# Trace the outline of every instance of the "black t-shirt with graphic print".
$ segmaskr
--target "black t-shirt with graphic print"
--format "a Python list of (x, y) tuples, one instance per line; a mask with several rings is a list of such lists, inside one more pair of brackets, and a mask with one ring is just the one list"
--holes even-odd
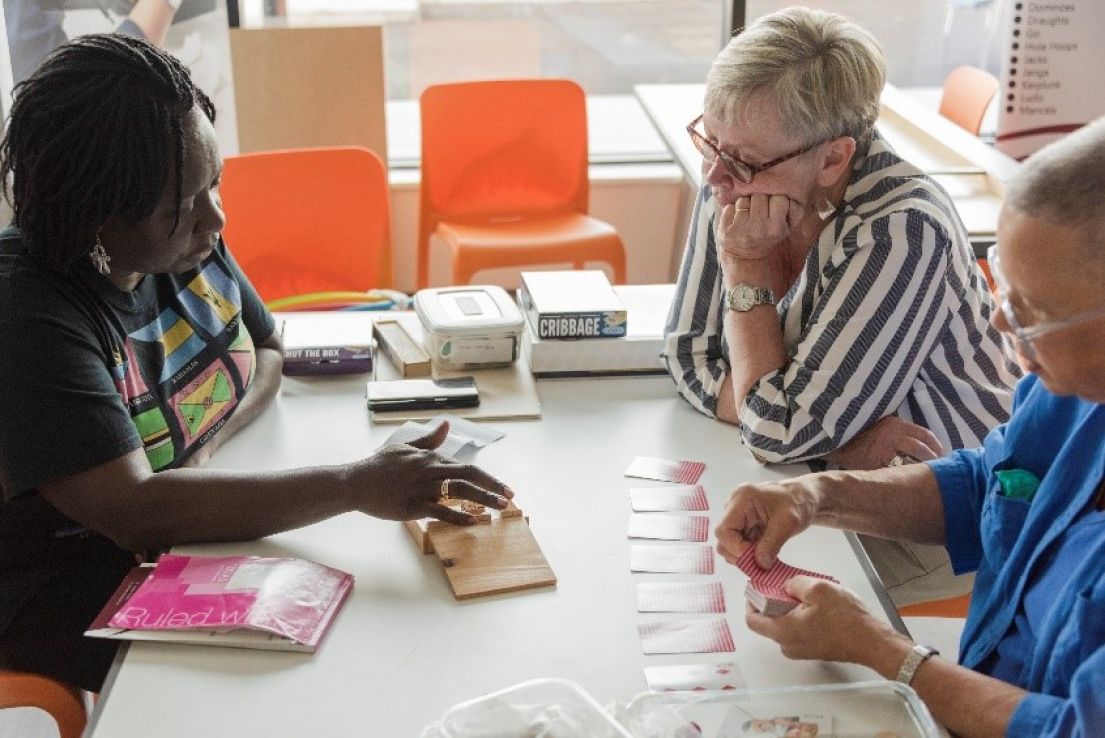
[(104, 565), (119, 568), (120, 552), (109, 540), (65, 517), (36, 492), (39, 485), (93, 468), (141, 447), (154, 471), (177, 467), (217, 432), (233, 413), (254, 377), (255, 343), (264, 341), (274, 332), (274, 320), (222, 242), (199, 267), (180, 274), (147, 275), (132, 292), (122, 292), (84, 262), (63, 276), (27, 253), (17, 228), (0, 231), (0, 489), (0, 634), (35, 592), (64, 580), (67, 564), (88, 567), (88, 557), (103, 557)]

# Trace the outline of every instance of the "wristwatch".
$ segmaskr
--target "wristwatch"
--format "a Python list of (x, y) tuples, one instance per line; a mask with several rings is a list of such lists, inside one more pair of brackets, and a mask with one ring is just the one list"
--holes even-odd
[(897, 674), (896, 681), (909, 685), (912, 681), (918, 669), (926, 660), (935, 655), (939, 655), (939, 651), (932, 647), (919, 644), (915, 644), (904, 661)]
[(756, 287), (747, 283), (741, 282), (729, 289), (723, 291), (722, 306), (724, 310), (734, 310), (738, 312), (746, 312), (758, 305), (776, 305), (776, 298), (772, 290), (760, 287)]

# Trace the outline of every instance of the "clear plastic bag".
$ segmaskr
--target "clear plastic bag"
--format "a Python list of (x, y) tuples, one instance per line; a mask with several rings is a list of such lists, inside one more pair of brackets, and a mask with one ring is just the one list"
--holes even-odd
[(441, 719), (423, 730), (421, 738), (633, 738), (585, 691), (571, 680), (548, 678), (528, 681), (457, 705), (449, 709)]

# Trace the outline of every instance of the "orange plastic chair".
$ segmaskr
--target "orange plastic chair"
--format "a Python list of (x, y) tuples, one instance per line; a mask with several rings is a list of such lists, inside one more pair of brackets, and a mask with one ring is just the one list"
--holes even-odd
[(80, 738), (87, 720), (87, 715), (81, 691), (50, 678), (36, 674), (8, 671), (0, 671), (0, 709), (20, 707), (32, 707), (41, 709), (50, 715), (57, 725), (60, 738)]
[(989, 267), (987, 259), (979, 257), (977, 261), (979, 268), (982, 273), (992, 294), (996, 291), (996, 285)]
[(422, 289), (429, 283), (429, 249), (431, 234), (443, 239), (452, 251), (452, 283), (465, 285), (480, 269), (570, 262), (577, 270), (590, 260), (611, 265), (615, 283), (625, 283), (625, 249), (614, 227), (589, 215), (588, 143), (585, 98), (582, 89), (570, 80), (538, 79), (455, 83), (429, 86), (421, 97), (422, 152), (417, 284)]
[(966, 618), (968, 611), (971, 597), (970, 593), (958, 597), (917, 603), (898, 608), (899, 615), (904, 616), (929, 617), (949, 617)]
[(974, 135), (979, 134), (984, 115), (999, 86), (999, 81), (995, 76), (981, 69), (970, 66), (960, 66), (953, 70), (945, 80), (939, 109), (939, 113)]
[(226, 158), (220, 188), (226, 219), (223, 235), (230, 250), (265, 302), (294, 295), (332, 291), (358, 291), (391, 286), (392, 274), (389, 192), (386, 168), (378, 155), (363, 147), (330, 147), (250, 153)]

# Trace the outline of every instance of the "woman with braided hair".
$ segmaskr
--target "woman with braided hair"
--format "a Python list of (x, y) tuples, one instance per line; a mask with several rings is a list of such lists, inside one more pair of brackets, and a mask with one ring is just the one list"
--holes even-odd
[(116, 644), (84, 638), (83, 632), (136, 559), (184, 542), (254, 539), (355, 510), (386, 519), (436, 518), (467, 525), (475, 518), (442, 504), (442, 493), (502, 509), (512, 492), (479, 468), (448, 461), (433, 452), (448, 432), (445, 425), (409, 444), (387, 446), (366, 459), (340, 465), (260, 473), (203, 468), (219, 444), (258, 416), (279, 390), (283, 352), (271, 317), (219, 235), (225, 221), (218, 195), (221, 162), (213, 126), (215, 108), (177, 60), (142, 39), (115, 34), (83, 36), (61, 47), (18, 87), (0, 152), (0, 174), (10, 181), (14, 223), (0, 237), (0, 668), (42, 673), (93, 691), (100, 689)]

